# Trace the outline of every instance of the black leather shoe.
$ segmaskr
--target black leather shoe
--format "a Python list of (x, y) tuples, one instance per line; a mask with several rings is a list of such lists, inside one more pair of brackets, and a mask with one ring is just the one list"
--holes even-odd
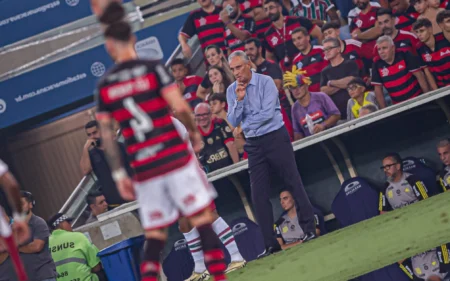
[(313, 232), (310, 232), (306, 233), (304, 237), (303, 236), (302, 240), (304, 244), (306, 242), (317, 238), (316, 234)]
[(278, 252), (282, 250), (280, 246), (279, 245), (277, 246), (272, 247), (272, 246), (265, 249), (264, 252), (259, 255), (258, 255), (257, 259), (261, 259), (270, 255)]

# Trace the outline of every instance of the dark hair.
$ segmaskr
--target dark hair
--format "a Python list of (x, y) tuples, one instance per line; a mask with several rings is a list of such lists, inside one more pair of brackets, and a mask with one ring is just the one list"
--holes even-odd
[(301, 32), (303, 35), (308, 36), (309, 36), (308, 30), (304, 27), (298, 27), (294, 29), (291, 34), (293, 34)]
[(227, 103), (226, 95), (222, 93), (214, 93), (209, 97), (208, 98), (208, 102), (210, 102), (216, 100), (220, 102), (224, 102)]
[(231, 82), (225, 72), (224, 69), (218, 66), (210, 66), (208, 69), (207, 74), (209, 79), (209, 72), (210, 70), (215, 69), (219, 71), (221, 73), (222, 77), (222, 82), (224, 86), (225, 90), (226, 90), (231, 83)]
[(450, 10), (444, 10), (440, 12), (439, 12), (436, 17), (436, 22), (439, 24), (443, 23), (444, 20), (450, 17)]
[(86, 197), (86, 202), (88, 205), (95, 204), (96, 202), (96, 198), (100, 196), (103, 196), (103, 193), (98, 190), (93, 190), (95, 191), (90, 191)]
[(121, 4), (119, 2), (113, 1), (106, 7), (102, 15), (98, 18), (99, 22), (103, 23), (104, 24), (109, 25), (123, 20), (125, 16), (125, 11)]
[(278, 5), (282, 5), (281, 4), (279, 0), (265, 0), (264, 3), (265, 4), (274, 3)]
[(206, 54), (207, 51), (211, 49), (215, 49), (218, 54), (222, 53), (221, 52), (221, 49), (216, 45), (212, 44), (214, 45), (209, 45), (205, 48), (204, 53)]
[(92, 120), (90, 121), (87, 123), (86, 122), (85, 129), (86, 130), (90, 128), (97, 127), (98, 129), (99, 125), (97, 120)]
[(245, 43), (245, 44), (249, 44), (254, 43), (257, 48), (261, 47), (262, 45), (260, 39), (256, 38), (250, 38), (246, 40)]
[(393, 15), (393, 14), (391, 10), (389, 9), (384, 8), (380, 8), (380, 10), (379, 8), (376, 14), (377, 17), (384, 15), (389, 15), (392, 19)]
[(348, 84), (348, 86), (351, 85), (355, 84), (358, 85), (362, 86), (366, 88), (367, 86), (363, 79), (359, 77), (356, 77), (352, 79)]
[(113, 23), (107, 27), (104, 33), (104, 37), (114, 39), (123, 42), (128, 42), (131, 40), (132, 36), (132, 30), (129, 24), (125, 22), (121, 21), (122, 22), (117, 22)]
[(175, 65), (181, 65), (186, 66), (185, 63), (184, 59), (180, 58), (177, 58), (173, 60), (170, 64), (171, 68), (172, 67)]
[(423, 27), (430, 28), (432, 27), (432, 24), (430, 20), (426, 18), (421, 18), (414, 22), (412, 26), (413, 30), (417, 30)]
[(383, 160), (387, 158), (391, 158), (397, 163), (401, 165), (401, 169), (403, 169), (403, 166), (402, 159), (399, 154), (395, 152), (390, 152), (392, 153), (387, 153), (383, 159)]
[(339, 29), (341, 25), (340, 24), (338, 21), (330, 21), (323, 25), (321, 29), (322, 33), (329, 29)]
[(32, 203), (33, 207), (35, 204), (35, 202), (33, 194), (31, 192), (23, 190), (21, 190), (21, 198), (25, 198), (25, 199), (28, 203)]
[(291, 191), (292, 190), (290, 190), (286, 188), (282, 188), (279, 192), (279, 195), (281, 195), (281, 193), (285, 192), (289, 192), (292, 197), (293, 197), (293, 195)]

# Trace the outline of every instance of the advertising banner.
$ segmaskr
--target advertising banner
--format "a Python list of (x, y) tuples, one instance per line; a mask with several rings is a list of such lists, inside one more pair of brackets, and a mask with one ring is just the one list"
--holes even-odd
[[(90, 1), (86, 0), (41, 0), (37, 1), (33, 0), (4, 0), (0, 2), (0, 47), (2, 47), (27, 38), (55, 28), (69, 23), (85, 17), (91, 16), (92, 12), (90, 6)], [(124, 2), (129, 2), (132, 0), (124, 0)]]

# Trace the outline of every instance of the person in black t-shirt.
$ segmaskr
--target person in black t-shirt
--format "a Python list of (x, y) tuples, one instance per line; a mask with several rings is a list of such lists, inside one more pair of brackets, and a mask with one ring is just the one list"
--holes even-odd
[(231, 129), (223, 119), (212, 119), (212, 115), (210, 105), (203, 103), (196, 106), (195, 111), (195, 117), (198, 128), (203, 137), (203, 147), (200, 153), (200, 157), (199, 158), (206, 172), (209, 172), (223, 168), (239, 161), (239, 156), (236, 148), (234, 144), (234, 140)]
[(347, 90), (348, 83), (356, 77), (361, 77), (361, 73), (357, 63), (353, 60), (344, 58), (341, 53), (341, 48), (339, 40), (335, 38), (328, 38), (324, 40), (323, 49), (326, 58), (331, 63), (326, 67), (325, 67), (321, 73), (320, 85), (321, 85), (320, 90), (330, 96), (333, 101), (341, 113), (341, 120), (347, 120), (347, 104), (350, 97)]

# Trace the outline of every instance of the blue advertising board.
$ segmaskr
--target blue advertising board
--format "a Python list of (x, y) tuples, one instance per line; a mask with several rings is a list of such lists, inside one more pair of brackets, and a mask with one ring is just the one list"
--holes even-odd
[[(113, 63), (106, 52), (104, 46), (102, 45), (97, 47), (23, 74), (0, 83), (0, 129), (5, 128), (18, 123), (70, 104), (91, 96), (97, 81)], [(148, 28), (137, 33), (139, 48), (141, 53), (145, 53), (147, 57), (153, 57), (166, 61), (178, 45), (177, 37), (178, 31), (189, 14), (185, 14)]]
[[(92, 15), (90, 5), (90, 1), (85, 0), (4, 0), (0, 2), (0, 35), (0, 47), (2, 47), (27, 38), (69, 23), (82, 18)], [(128, 2), (132, 0), (124, 0), (124, 2)]]

